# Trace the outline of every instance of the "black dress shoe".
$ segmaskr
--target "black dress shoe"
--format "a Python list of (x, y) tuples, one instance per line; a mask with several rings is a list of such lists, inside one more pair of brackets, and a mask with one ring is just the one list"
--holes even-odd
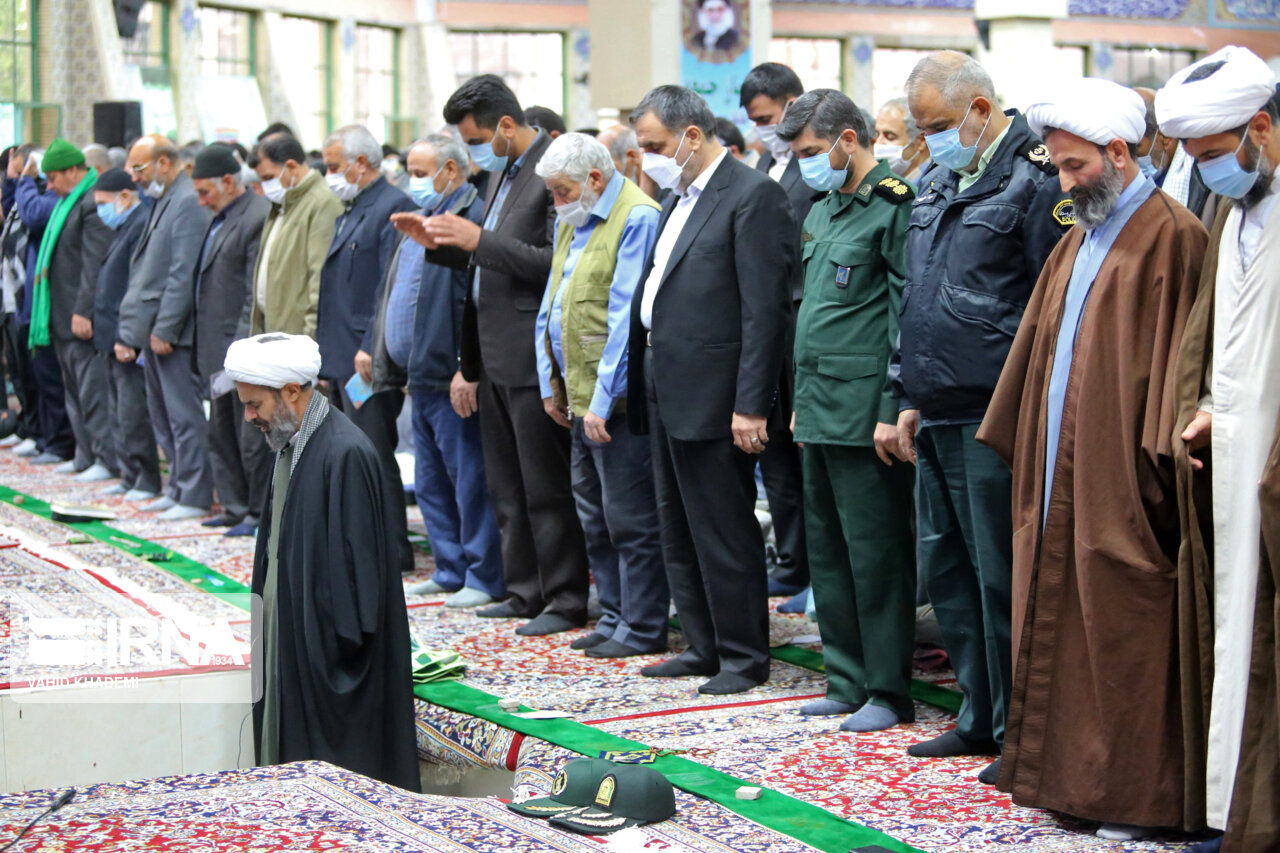
[(201, 522), (202, 527), (232, 527), (240, 523), (243, 520), (239, 517), (224, 513)]
[(594, 658), (622, 658), (640, 655), (658, 653), (642, 650), (610, 639), (586, 650), (584, 656)]
[(477, 609), (474, 615), (484, 618), (522, 618), (523, 614), (519, 613), (515, 608), (513, 604), (508, 600), (489, 606)]
[(722, 671), (697, 688), (699, 693), (709, 695), (727, 695), (745, 692), (758, 686), (760, 682), (737, 673)]
[(907, 753), (914, 757), (947, 757), (981, 755), (997, 755), (999, 751), (994, 741), (974, 742), (966, 740), (953, 729), (935, 738), (908, 746)]
[(718, 671), (718, 664), (714, 663), (701, 662), (681, 655), (660, 663), (644, 667), (640, 671), (640, 675), (648, 677), (665, 678), (691, 676), (714, 676)]
[(570, 644), (569, 648), (573, 650), (580, 651), (590, 649), (603, 643), (610, 639), (608, 636), (597, 632), (593, 632), (575, 640)]
[(582, 627), (583, 621), (573, 621), (558, 613), (544, 612), (525, 624), (516, 628), (516, 633), (523, 636), (543, 636), (575, 629)]
[(999, 777), (1000, 771), (1000, 759), (998, 758), (981, 771), (978, 775), (978, 781), (987, 785), (995, 785)]

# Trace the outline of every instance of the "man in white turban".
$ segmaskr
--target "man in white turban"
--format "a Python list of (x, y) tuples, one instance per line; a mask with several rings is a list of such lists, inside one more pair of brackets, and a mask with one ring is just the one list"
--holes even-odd
[(1043, 139), (1063, 189), (1074, 201), (1076, 224), (1050, 255), (1033, 292), (977, 439), (993, 448), (1013, 469), (1013, 686), (998, 784), (1020, 805), (1051, 809), (1102, 823), (1098, 836), (1118, 840), (1142, 837), (1157, 827), (1193, 828), (1184, 812), (1183, 721), (1179, 702), (1176, 564), (1179, 524), (1170, 453), (1172, 368), (1186, 316), (1194, 299), (1208, 234), (1194, 215), (1160, 191), (1139, 169), (1136, 150), (1145, 133), (1145, 103), (1136, 92), (1109, 81), (1085, 78), (1064, 86), (1056, 96), (1026, 109), (1027, 122)]
[[(1208, 752), (1203, 774), (1208, 825), (1228, 831), (1223, 850), (1273, 850), (1280, 833), (1280, 743), (1277, 672), (1280, 662), (1276, 588), (1280, 562), (1280, 440), (1277, 428), (1280, 411), (1280, 219), (1275, 172), (1280, 156), (1275, 73), (1247, 48), (1229, 46), (1175, 75), (1156, 96), (1161, 133), (1181, 140), (1209, 188), (1223, 197), (1202, 276), (1201, 294), (1190, 318), (1182, 352), (1177, 418), (1179, 477), (1185, 483), (1187, 535), (1196, 541), (1185, 567), (1189, 584), (1207, 591), (1198, 608), (1199, 627), (1189, 618), (1187, 634), (1199, 638), (1199, 660), (1188, 660), (1201, 677), (1200, 693), (1211, 698), (1200, 722), (1207, 725)], [(1210, 543), (1200, 539), (1200, 528), (1212, 532)], [(1197, 492), (1213, 497), (1196, 503)]]
[(234, 381), (248, 421), (260, 428), (277, 454), (255, 555), (252, 590), (262, 601), (261, 635), (255, 636), (253, 660), (264, 690), (254, 709), (256, 757), (261, 765), (321, 759), (415, 792), (419, 787), (411, 688), (410, 643), (400, 571), (394, 563), (395, 541), (387, 520), (388, 489), (376, 451), (365, 434), (314, 389), (321, 361), (317, 343), (307, 336), (270, 333), (232, 343), (224, 363), (226, 375)]

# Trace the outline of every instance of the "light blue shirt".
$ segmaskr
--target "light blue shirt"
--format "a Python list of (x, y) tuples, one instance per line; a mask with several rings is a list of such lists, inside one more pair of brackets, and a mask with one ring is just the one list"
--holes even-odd
[(1042, 508), (1042, 525), (1046, 519), (1057, 460), (1065, 402), (1079, 329), (1092, 285), (1102, 264), (1133, 213), (1146, 201), (1155, 189), (1154, 182), (1140, 173), (1120, 195), (1109, 217), (1100, 225), (1090, 231), (1082, 242), (1075, 259), (1065, 298), (1061, 324), (1057, 335), (1047, 397), (1047, 425), (1045, 467), (1045, 487)]
[[(511, 187), (523, 164), (528, 152), (545, 133), (540, 128), (538, 133), (528, 147), (505, 172), (489, 178), (493, 180), (496, 176), (501, 182), (492, 204), (485, 215), (482, 226), (484, 230), (494, 230)], [(472, 284), (471, 293), (472, 299), (478, 307), (481, 268), (477, 266)]]
[[(627, 217), (619, 245), (610, 290), (607, 318), (607, 334), (589, 410), (602, 419), (609, 419), (615, 401), (627, 393), (628, 351), (632, 298), (643, 273), (643, 266), (656, 238), (661, 210), (642, 205), (632, 209)], [(542, 398), (551, 397), (551, 362), (544, 343), (548, 334), (556, 363), (563, 373), (565, 364), (562, 348), (561, 301), (579, 258), (594, 230), (609, 217), (626, 180), (616, 171), (601, 196), (592, 209), (586, 224), (574, 230), (562, 274), (562, 283), (551, 302), (551, 282), (549, 278), (535, 327), (535, 349)]]

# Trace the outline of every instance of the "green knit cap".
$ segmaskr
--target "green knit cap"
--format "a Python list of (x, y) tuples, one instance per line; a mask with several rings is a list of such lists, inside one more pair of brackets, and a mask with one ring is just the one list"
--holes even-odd
[(85, 158), (81, 150), (62, 138), (56, 138), (48, 148), (41, 163), (41, 170), (46, 174), (84, 164)]

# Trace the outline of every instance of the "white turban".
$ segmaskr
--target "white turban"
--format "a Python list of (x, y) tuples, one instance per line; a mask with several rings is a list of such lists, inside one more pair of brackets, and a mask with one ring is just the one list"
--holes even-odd
[(1081, 78), (1062, 84), (1052, 96), (1031, 105), (1025, 110), (1025, 117), (1032, 130), (1042, 138), (1046, 127), (1061, 129), (1103, 147), (1116, 138), (1137, 145), (1145, 135), (1146, 104), (1137, 92), (1114, 82), (1097, 78)]
[[(1248, 49), (1236, 46), (1228, 46), (1176, 73), (1156, 94), (1155, 107), (1161, 131), (1166, 137), (1176, 139), (1196, 139), (1232, 130), (1246, 124), (1275, 93), (1276, 75), (1266, 63)], [(1186, 83), (1189, 76), (1202, 66), (1220, 62), (1225, 63), (1209, 76)]]
[(232, 381), (279, 389), (290, 383), (303, 385), (316, 381), (320, 370), (321, 358), (316, 340), (304, 335), (291, 335), (280, 333), (268, 333), (233, 342), (228, 349), (224, 364), (225, 373)]

